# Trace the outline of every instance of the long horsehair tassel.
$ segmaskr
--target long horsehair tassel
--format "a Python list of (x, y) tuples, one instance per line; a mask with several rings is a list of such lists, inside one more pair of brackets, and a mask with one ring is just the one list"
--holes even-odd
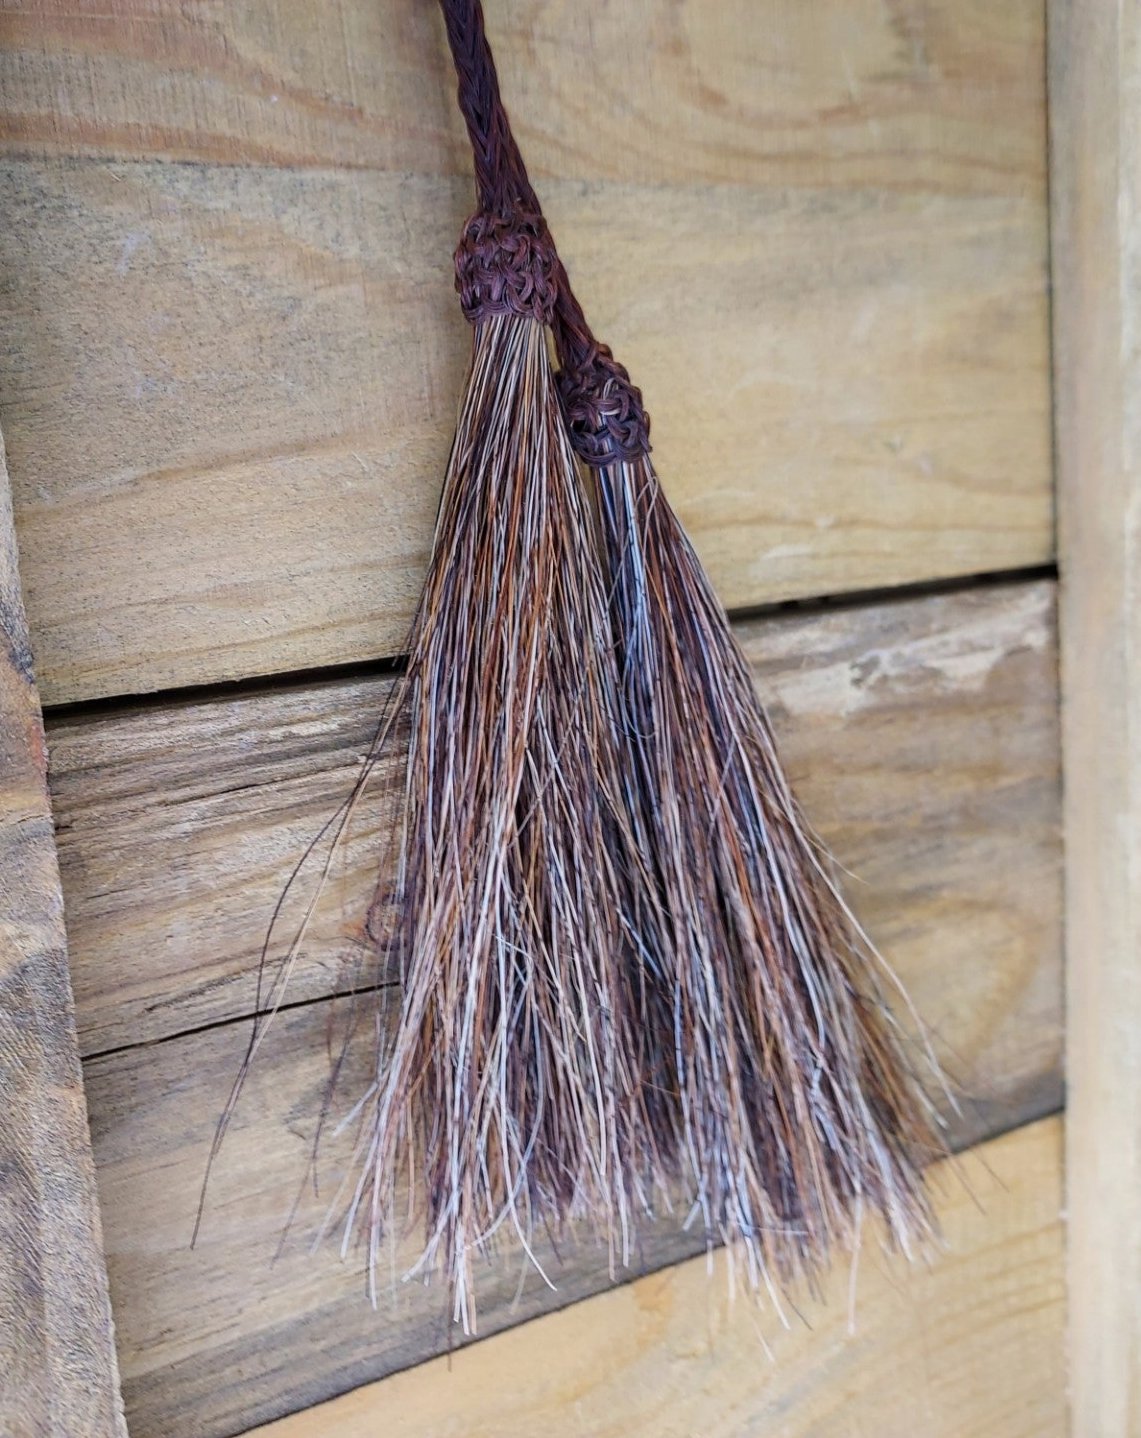
[[(409, 743), (393, 931), (384, 946), (400, 971), (400, 1008), (394, 1029), (379, 1045), (375, 1083), (362, 1104), (345, 1233), (365, 1232), (373, 1273), (398, 1174), (409, 1161), (425, 1188), (426, 1240), (412, 1272), (443, 1271), (450, 1285), (455, 1318), (470, 1330), (475, 1323), (474, 1259), (501, 1235), (513, 1235), (537, 1265), (533, 1236), (581, 1219), (601, 1233), (615, 1263), (629, 1261), (632, 1222), (669, 1180), (671, 1150), (659, 1143), (661, 1097), (644, 1044), (660, 1030), (660, 992), (641, 977), (639, 946), (656, 920), (617, 769), (617, 678), (594, 524), (559, 408), (546, 335), (557, 291), (556, 253), (524, 179), (506, 175), (492, 147), (492, 168), (476, 163), (481, 208), (466, 225), (456, 257), (457, 288), (474, 332), (472, 361), (444, 486), (429, 572), (413, 625), (404, 690)], [(453, 21), (472, 14), (448, 8), (449, 35), (461, 55), (479, 46), (483, 28), (457, 33)], [(465, 111), (475, 132), (495, 104)]]
[(620, 964), (622, 905), (612, 846), (614, 800), (605, 772), (615, 736), (602, 670), (608, 660), (605, 607), (582, 492), (558, 413), (543, 327), (536, 319), (489, 313), (476, 323), (471, 371), (445, 484), (433, 555), (408, 657), (410, 740), (394, 951), (400, 964), (401, 1007), (395, 1030), (380, 1052), (375, 1090), (358, 1149), (358, 1180), (349, 1220), (364, 1219), (374, 1261), (404, 1144), (412, 1148), (426, 1187), (427, 1240), (417, 1269), (442, 1269), (452, 1286), (456, 1318), (474, 1326), (473, 1258), (501, 1229), (514, 1233), (529, 1252), (534, 1231), (585, 1215), (619, 1237), (630, 1220), (630, 1139), (638, 1079), (616, 1026), (628, 1009)]

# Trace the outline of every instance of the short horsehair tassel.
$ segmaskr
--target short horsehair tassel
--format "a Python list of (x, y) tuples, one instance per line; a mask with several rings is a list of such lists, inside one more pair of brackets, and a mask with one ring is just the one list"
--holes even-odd
[[(622, 870), (645, 891), (626, 894), (625, 911), (641, 924), (627, 947), (639, 964), (636, 982), (652, 994), (643, 1011), (661, 1030), (645, 1038), (643, 1050), (668, 1085), (653, 1113), (664, 1155), (678, 1137), (681, 1180), (709, 1235), (739, 1245), (757, 1287), (819, 1267), (836, 1247), (855, 1248), (865, 1210), (880, 1210), (891, 1239), (906, 1250), (932, 1227), (921, 1167), (940, 1148), (933, 1108), (906, 1059), (907, 1047), (885, 998), (888, 990), (907, 1003), (897, 981), (868, 942), (832, 881), (830, 863), (807, 828), (784, 775), (748, 665), (695, 551), (664, 495), (649, 457), (649, 428), (640, 393), (608, 348), (595, 340), (556, 255), (552, 327), (560, 368), (558, 387), (566, 432), (597, 488), (597, 542), (604, 561), (610, 635), (619, 670), (616, 737), (623, 801), (621, 832), (633, 835), (635, 855), (622, 857)], [(482, 195), (498, 206), (523, 208), (544, 245), (550, 240), (499, 97), (478, 0), (443, 0)]]

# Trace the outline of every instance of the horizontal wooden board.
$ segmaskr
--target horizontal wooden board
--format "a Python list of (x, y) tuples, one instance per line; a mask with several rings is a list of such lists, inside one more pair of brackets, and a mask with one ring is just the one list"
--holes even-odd
[[(1034, 0), (897, 0), (888, 7), (871, 0), (688, 0), (580, 7), (563, 0), (496, 0), (487, 17), (513, 119), (535, 173), (567, 178), (906, 187), (947, 192), (1009, 193), (1012, 186), (1042, 188), (1044, 177), (1043, 13)], [(95, 6), (53, 0), (33, 6), (0, 2), (0, 144), (11, 153), (72, 153), (304, 165), (349, 165), (463, 175), (469, 164), (437, 5), (399, 0), (330, 0), (316, 12), (302, 0), (258, 0), (238, 6), (177, 4), (174, 0), (120, 0)]]
[(989, 1143), (962, 1165), (970, 1190), (948, 1174), (942, 1208), (947, 1250), (928, 1268), (903, 1269), (868, 1244), (859, 1263), (853, 1332), (848, 1330), (848, 1273), (835, 1272), (821, 1303), (806, 1305), (807, 1324), (793, 1319), (789, 1328), (728, 1297), (723, 1257), (710, 1277), (704, 1260), (692, 1260), (428, 1363), (256, 1431), (261, 1438), (528, 1438), (538, 1432), (553, 1438), (757, 1438), (849, 1438), (858, 1434), (936, 1438), (1062, 1438), (1066, 1431), (1060, 1120), (1050, 1119)]
[[(960, 1145), (1054, 1109), (1061, 1102), (1056, 703), (1051, 585), (1038, 583), (753, 624), (742, 631), (811, 815), (859, 877), (852, 894), (934, 1030), (965, 1095), (951, 1134)], [(374, 1316), (364, 1305), (360, 1264), (306, 1246), (329, 1198), (306, 1195), (290, 1243), (270, 1268), (285, 1215), (303, 1177), (329, 1069), (349, 1003), (309, 1002), (280, 1015), (259, 1057), (213, 1183), (199, 1248), (187, 1247), (210, 1139), (247, 1039), (246, 1024), (230, 1023), (89, 1059), (86, 1068), (131, 1431), (135, 1438), (223, 1435), (443, 1351), (450, 1341), (439, 1290), (395, 1282)], [(271, 902), (283, 861), (345, 791), (368, 719), (355, 708), (370, 686), (357, 681), (297, 691), (285, 708), (281, 696), (254, 696), (217, 709), (211, 733), (217, 769), (188, 766), (188, 736), (209, 732), (193, 705), (123, 717), (131, 742), (108, 751), (89, 781), (102, 796), (86, 817), (58, 792), (70, 878), (79, 841), (89, 863), (123, 879), (102, 901), (106, 951), (141, 1032), (147, 1022), (131, 983), (161, 949), (163, 932), (182, 937), (185, 973), (147, 981), (152, 1005), (183, 983), (202, 983), (200, 1021), (220, 996), (231, 1012), (250, 1001), (249, 952), (230, 958), (243, 982), (212, 972), (203, 954), (212, 886), (222, 937), (257, 933), (241, 907), (250, 894)], [(604, 1258), (571, 1250), (553, 1295), (532, 1275), (518, 1296), (520, 1265), (506, 1258), (480, 1275), (481, 1327), (486, 1333), (607, 1285)], [(645, 1236), (637, 1261), (648, 1270), (694, 1252), (700, 1241), (666, 1220)], [(365, 883), (354, 858), (316, 953), (358, 907)], [(54, 752), (81, 756), (109, 715), (53, 727)], [(341, 1108), (365, 1087), (359, 1047), (341, 1085)], [(321, 965), (301, 972), (294, 994), (311, 996), (331, 982)], [(146, 852), (165, 876), (146, 908), (140, 860)], [(190, 911), (180, 907), (179, 886), (200, 865)], [(322, 1173), (336, 1173), (337, 1143), (331, 1140)], [(160, 815), (157, 828), (136, 827), (150, 806)], [(114, 950), (115, 905), (126, 915)], [(149, 717), (154, 746), (141, 744)]]
[[(447, 1321), (447, 1298), (441, 1287), (400, 1280), (415, 1251), (408, 1243), (382, 1255), (378, 1309), (368, 1307), (360, 1252), (343, 1261), (335, 1253), (339, 1230), (312, 1252), (313, 1240), (339, 1182), (346, 1141), (326, 1131), (316, 1195), (305, 1179), (329, 1069), (329, 1051), (339, 1052), (346, 1001), (303, 1006), (282, 1016), (260, 1056), (213, 1176), (198, 1247), (188, 1246), (215, 1117), (222, 1107), (245, 1036), (236, 1025), (88, 1061), (86, 1071), (128, 1423), (133, 1438), (214, 1438), (314, 1403), (446, 1351), (461, 1340)], [(561, 1260), (545, 1240), (535, 1246), (557, 1289), (551, 1291), (511, 1248), (478, 1272), (479, 1331), (490, 1334), (609, 1286), (606, 1255), (590, 1245), (561, 1244)], [(680, 1231), (680, 1218), (664, 1218), (641, 1233), (632, 1273), (651, 1271), (701, 1251), (701, 1237)], [(368, 1083), (366, 1045), (357, 1044), (344, 1071), (334, 1113), (344, 1113)], [(981, 1014), (984, 997), (961, 980), (955, 986), (963, 1001)], [(281, 1237), (291, 1205), (299, 1197), (300, 1207), (283, 1248)], [(1001, 1104), (995, 1103), (989, 1118), (1002, 1123)], [(978, 1169), (971, 1168), (970, 1183), (978, 1191)]]
[[(342, 1172), (345, 1142), (325, 1132), (318, 1195), (306, 1185), (306, 1171), (329, 1070), (329, 1051), (339, 1052), (347, 1001), (302, 1006), (283, 1016), (262, 1051), (213, 1175), (198, 1246), (188, 1246), (214, 1122), (224, 1103), (245, 1036), (235, 1027), (216, 1029), (88, 1061), (86, 1074), (128, 1423), (133, 1438), (213, 1438), (317, 1401), (445, 1351), (461, 1338), (448, 1324), (446, 1295), (441, 1287), (400, 1281), (416, 1250), (406, 1242), (382, 1257), (378, 1310), (368, 1307), (360, 1252), (340, 1261), (334, 1237), (310, 1251)], [(560, 1244), (562, 1260), (544, 1240), (535, 1249), (557, 1288), (550, 1288), (510, 1249), (477, 1274), (480, 1331), (487, 1335), (609, 1285), (606, 1254), (589, 1245)], [(702, 1237), (681, 1231), (680, 1218), (664, 1218), (641, 1234), (632, 1273), (649, 1271), (701, 1251)], [(342, 1115), (367, 1085), (366, 1045), (352, 1048), (333, 1113)], [(278, 1249), (292, 1202), (301, 1204), (283, 1249)], [(978, 1010), (984, 998), (959, 982), (958, 992)], [(1021, 1115), (1002, 1112), (1000, 1099), (991, 1108), (991, 1122)]]
[[(468, 182), (370, 173), (12, 161), (0, 167), (0, 413), (7, 433), (30, 619), (44, 701), (74, 700), (357, 660), (399, 651), (423, 571), (469, 343), (453, 297), (449, 256), (470, 196)], [(591, 314), (646, 389), (660, 470), (728, 606), (1038, 564), (1053, 555), (1050, 489), (1044, 210), (1040, 197), (920, 197), (906, 193), (560, 184), (547, 186), (551, 214)]]
[[(756, 620), (738, 626), (807, 812), (853, 877), (849, 891), (864, 921), (907, 976), (975, 1083), (980, 1102), (996, 1073), (1036, 1075), (1055, 1065), (1060, 974), (1059, 783), (1053, 585), (1045, 581)], [(254, 1006), (254, 974), (271, 911), (304, 847), (349, 792), (390, 682), (373, 677), (304, 684), (231, 698), (148, 705), (51, 720), (52, 786), (82, 1040), (88, 1054), (245, 1014)], [(287, 993), (290, 1000), (312, 999), (346, 984), (379, 860), (386, 808), (380, 792), (360, 809)], [(288, 935), (312, 889), (304, 880), (286, 914)], [(971, 994), (987, 996), (977, 1011), (954, 986), (967, 973)]]

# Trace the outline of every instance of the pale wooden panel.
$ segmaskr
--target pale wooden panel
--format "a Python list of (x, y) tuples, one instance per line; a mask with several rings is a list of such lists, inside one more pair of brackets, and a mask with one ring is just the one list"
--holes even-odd
[[(867, 1433), (882, 1438), (964, 1438), (1064, 1438), (1066, 1424), (1060, 1119), (1050, 1119), (987, 1144), (961, 1165), (978, 1203), (952, 1173), (943, 1176), (946, 1252), (929, 1267), (906, 1270), (868, 1245), (859, 1267), (854, 1333), (848, 1331), (848, 1273), (833, 1273), (821, 1302), (804, 1304), (809, 1326), (793, 1318), (789, 1329), (728, 1298), (724, 1259), (719, 1255), (711, 1280), (703, 1259), (691, 1261), (519, 1327), (449, 1358), (436, 1360), (258, 1430), (257, 1438), (527, 1438), (539, 1432), (551, 1438), (758, 1438), (846, 1438)], [(760, 1350), (760, 1335), (771, 1346), (772, 1362)]]
[[(852, 890), (947, 1051), (966, 1095), (951, 1135), (960, 1145), (1048, 1111), (1061, 1103), (1056, 701), (1050, 585), (1041, 584), (903, 602), (754, 625), (742, 631), (811, 811), (865, 881)], [(223, 1434), (443, 1351), (449, 1340), (438, 1291), (397, 1284), (375, 1317), (363, 1309), (360, 1267), (305, 1248), (328, 1199), (306, 1198), (294, 1238), (274, 1268), (268, 1265), (305, 1165), (329, 1067), (348, 1009), (343, 1001), (305, 1004), (282, 1015), (262, 1052), (215, 1179), (200, 1247), (187, 1247), (211, 1134), (245, 1045), (247, 1026), (233, 1023), (88, 1060), (87, 1072), (132, 1435)], [(224, 916), (217, 931), (254, 936), (247, 908), (252, 895), (272, 903), (283, 863), (342, 794), (369, 722), (360, 712), (370, 687), (355, 682), (213, 706), (215, 770), (186, 765), (187, 754), (207, 745), (207, 716), (193, 706), (56, 726), (51, 737), (78, 762), (103, 725), (129, 724), (130, 740), (90, 771), (96, 802), (87, 817), (75, 808), (60, 841), (83, 844), (90, 864), (98, 864), (101, 818), (109, 875), (118, 868), (124, 884), (103, 903), (127, 905), (129, 932), (108, 948), (139, 1028), (152, 1021), (130, 991), (131, 967), (149, 964), (151, 946), (207, 923), (208, 883)], [(606, 1285), (605, 1264), (597, 1254), (572, 1252), (553, 1296), (532, 1276), (515, 1307), (519, 1264), (503, 1260), (481, 1277), (481, 1323), (485, 1333)], [(665, 1222), (646, 1237), (638, 1262), (651, 1268), (693, 1252), (697, 1241)], [(358, 916), (363, 876), (352, 868), (316, 952), (331, 944), (342, 909)], [(356, 1047), (334, 1111), (342, 1111), (364, 1087), (367, 1052)], [(176, 818), (165, 835), (161, 825), (129, 836), (157, 790)], [(231, 1012), (251, 997), (207, 966), (197, 980), (221, 993)], [(168, 875), (146, 915), (137, 864), (149, 845), (151, 873)], [(152, 1005), (189, 976), (195, 944), (184, 937), (184, 975), (150, 982)], [(310, 996), (330, 984), (329, 972), (303, 972), (293, 994)], [(179, 905), (178, 885), (201, 864), (191, 915)], [(337, 1169), (334, 1141), (323, 1172)], [(148, 718), (155, 743), (142, 744)]]
[[(13, 161), (0, 168), (0, 412), (8, 430), (29, 610), (44, 696), (54, 702), (359, 659), (399, 650), (421, 577), (469, 341), (452, 292), (449, 254), (468, 202), (468, 182), (361, 173)], [(1039, 199), (671, 188), (550, 184), (550, 209), (590, 311), (642, 382), (653, 414), (659, 466), (725, 602), (731, 606), (1034, 564), (1052, 557), (1043, 209)]]
[[(874, 0), (643, 0), (638, 4), (580, 6), (569, 0), (496, 0), (487, 17), (513, 118), (531, 165), (540, 176), (902, 188), (961, 193), (1041, 192), (1044, 178), (1043, 13), (1035, 0), (899, 0), (887, 7)], [(3, 0), (0, 55), (1, 143), (11, 152), (87, 153), (296, 164), (332, 164), (466, 174), (469, 165), (437, 5), (396, 0), (327, 0), (317, 11), (303, 0), (191, 6), (168, 0), (48, 0), (33, 7)]]
[(1141, 1005), (1141, 913), (1137, 900), (1141, 875), (1141, 356), (1141, 19), (1136, 6), (1050, 0), (1056, 368), (1059, 540), (1064, 567), (1062, 677), (1066, 782), (1067, 1078), (1073, 1120), (1067, 1131), (1070, 1363), (1074, 1438), (1135, 1438), (1141, 1431)]
[(8, 478), (0, 439), (0, 1095), (0, 1431), (12, 1438), (125, 1438), (89, 1134), (68, 970), (61, 894), (46, 781), (46, 749), (21, 596)]
[[(979, 1104), (996, 1082), (1035, 1084), (1058, 1067), (1061, 944), (1057, 700), (1052, 584), (1041, 582), (755, 621), (738, 626), (808, 813), (851, 874), (852, 900), (878, 941), (904, 972)], [(383, 678), (357, 678), (204, 701), (157, 704), (51, 720), (52, 781), (82, 1040), (87, 1053), (153, 1038), (249, 1012), (254, 1003), (254, 974), (270, 913), (297, 858), (350, 788), (389, 688)], [(344, 984), (343, 962), (359, 951), (360, 925), (379, 863), (384, 806), (380, 795), (362, 807), (289, 990), (292, 1000), (311, 999)], [(311, 890), (303, 882), (287, 917), (296, 919)]]
[[(322, 1148), (319, 1196), (304, 1183), (332, 1055), (340, 1053), (350, 1005), (343, 999), (302, 1006), (280, 1015), (257, 1061), (214, 1174), (198, 1247), (188, 1247), (210, 1141), (246, 1039), (245, 1024), (228, 1025), (90, 1060), (85, 1064), (126, 1405), (132, 1438), (213, 1438), (291, 1411), (445, 1351), (460, 1340), (448, 1323), (445, 1290), (400, 1279), (416, 1252), (413, 1243), (381, 1255), (379, 1307), (368, 1307), (360, 1252), (342, 1262), (335, 1251), (340, 1229), (313, 1253), (312, 1242), (333, 1198), (350, 1138), (327, 1126)], [(489, 1334), (608, 1286), (606, 1255), (593, 1246), (560, 1242), (561, 1261), (542, 1237), (535, 1247), (558, 1289), (552, 1292), (511, 1246), (478, 1273), (479, 1332)], [(970, 1110), (952, 1135), (963, 1144), (1059, 1102), (1057, 1074), (1040, 1075), (1038, 1106), (1027, 1106), (1025, 1083), (999, 1081), (981, 1126)], [(703, 1240), (673, 1216), (646, 1228), (640, 1236), (633, 1273), (650, 1271), (700, 1251)], [(330, 1110), (336, 1121), (367, 1088), (371, 1050), (365, 1029), (358, 1030)], [(986, 1022), (987, 993), (960, 976), (954, 982), (957, 1000)], [(277, 1254), (287, 1213), (300, 1191), (300, 1208), (283, 1250)]]

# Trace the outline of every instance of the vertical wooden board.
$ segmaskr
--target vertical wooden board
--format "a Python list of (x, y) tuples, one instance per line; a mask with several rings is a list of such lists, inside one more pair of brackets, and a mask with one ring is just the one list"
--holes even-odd
[(1141, 1058), (1141, 912), (1135, 899), (1141, 885), (1141, 345), (1141, 17), (1136, 6), (1100, 4), (1095, 0), (1050, 0), (1050, 56), (1055, 381), (1060, 562), (1066, 859), (1069, 1291), (1071, 1387), (1075, 1438), (1135, 1438), (1141, 1431)]
[[(449, 256), (469, 199), (468, 182), (377, 173), (15, 161), (0, 167), (0, 410), (9, 436), (27, 596), (45, 702), (59, 702), (357, 660), (400, 650), (425, 563), (469, 342), (453, 296)], [(591, 313), (645, 388), (664, 482), (728, 606), (1034, 565), (1052, 558), (1043, 208), (1038, 198), (568, 184), (545, 186), (550, 213)]]
[(86, 1111), (68, 974), (61, 896), (46, 783), (46, 752), (21, 597), (8, 481), (0, 442), (0, 1096), (0, 1433), (12, 1438), (125, 1438)]
[[(922, 188), (929, 192), (1010, 193), (1013, 185), (1043, 191), (1042, 7), (1033, 0), (897, 0), (886, 6), (871, 0), (654, 0), (584, 7), (563, 0), (499, 0), (488, 8), (488, 22), (512, 115), (531, 166), (539, 177)], [(79, 153), (256, 163), (359, 165), (403, 171), (467, 174), (469, 162), (436, 5), (402, 0), (326, 0), (317, 12), (304, 0), (252, 0), (241, 5), (187, 5), (168, 0), (114, 0), (90, 6), (51, 0), (33, 6), (1, 0), (0, 144), (11, 153)]]
[[(822, 1303), (809, 1300), (784, 1330), (771, 1312), (758, 1317), (746, 1299), (729, 1299), (723, 1256), (712, 1267), (699, 1258), (586, 1301), (256, 1431), (258, 1438), (525, 1438), (578, 1438), (846, 1438), (869, 1433), (881, 1438), (1062, 1438), (1066, 1431), (1061, 1194), (1061, 1123), (1055, 1118), (996, 1140), (963, 1160), (960, 1174), (947, 1176), (942, 1207), (947, 1251), (910, 1273), (866, 1242), (856, 1275), (840, 1270), (829, 1276)], [(850, 1306), (849, 1278), (854, 1276), (855, 1307)]]

